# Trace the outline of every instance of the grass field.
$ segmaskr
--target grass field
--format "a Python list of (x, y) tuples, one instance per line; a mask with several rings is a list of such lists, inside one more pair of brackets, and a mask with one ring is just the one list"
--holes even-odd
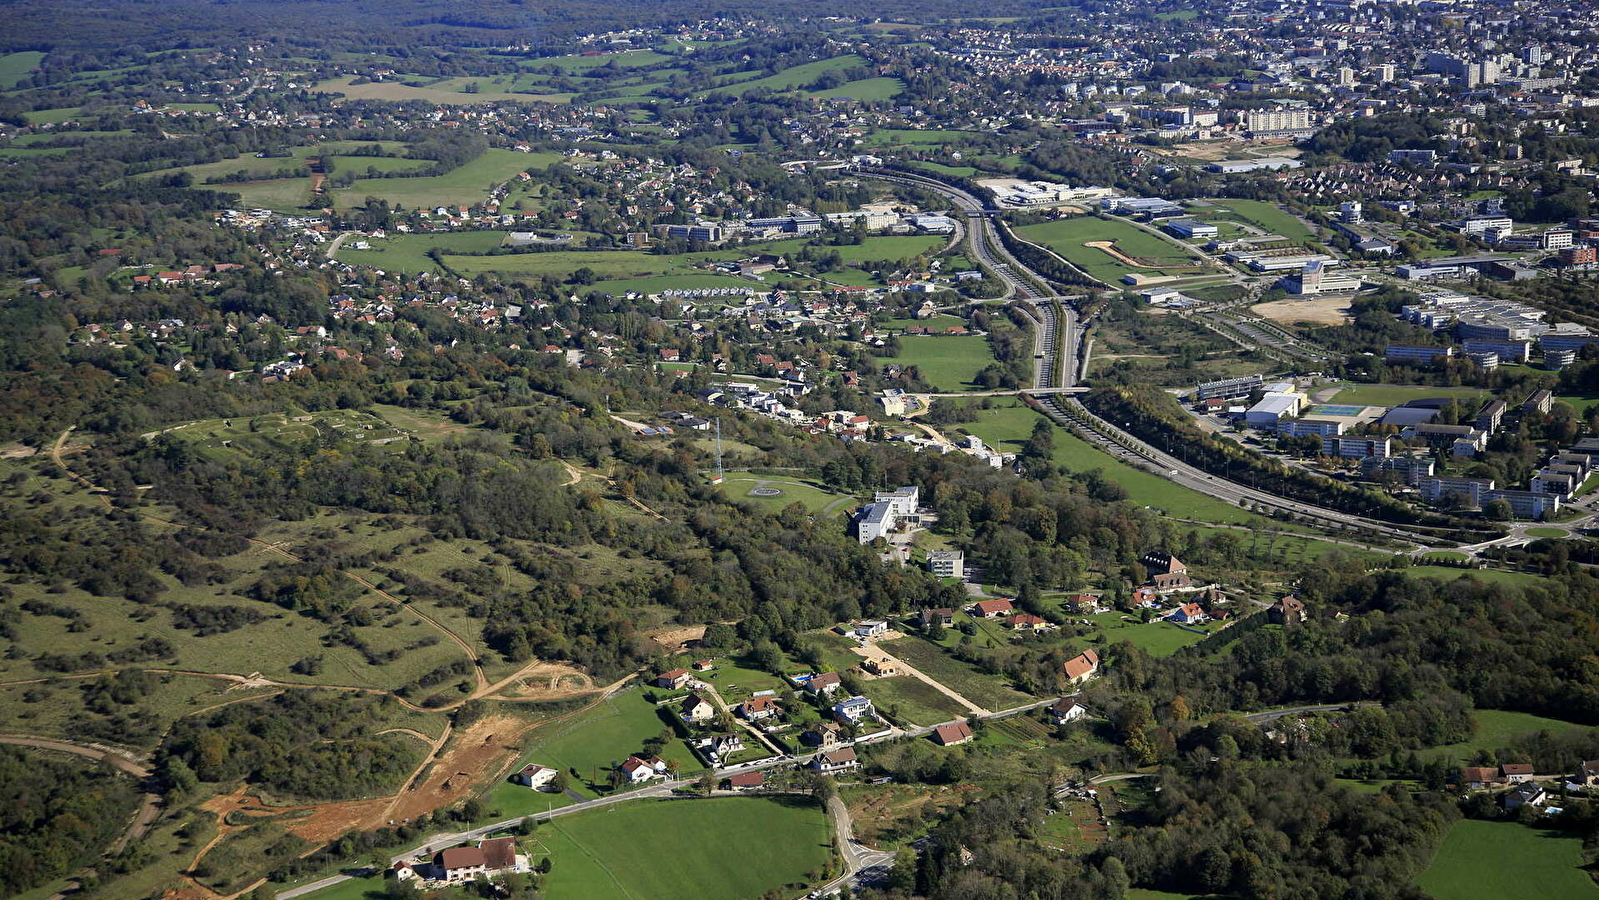
[(928, 726), (950, 721), (968, 714), (968, 710), (941, 692), (921, 680), (907, 676), (874, 679), (864, 682), (864, 692), (880, 710), (902, 725)]
[(881, 358), (879, 363), (918, 367), (923, 379), (942, 392), (949, 392), (984, 389), (982, 385), (974, 383), (978, 372), (995, 361), (990, 351), (987, 339), (980, 336), (910, 336), (901, 338), (901, 356)]
[[(1125, 222), (1088, 216), (1079, 217), (1017, 228), (1018, 236), (1042, 244), (1102, 281), (1116, 285), (1125, 274), (1160, 275), (1194, 274), (1200, 270), (1188, 268), (1203, 263), (1176, 245)], [(1113, 241), (1121, 253), (1143, 263), (1139, 266), (1128, 266), (1098, 248), (1083, 246), (1089, 241)]]
[(571, 99), (571, 94), (541, 94), (486, 90), (471, 93), (464, 90), (467, 83), (487, 81), (480, 78), (451, 79), (429, 86), (414, 86), (398, 82), (375, 82), (359, 85), (351, 84), (356, 76), (349, 75), (317, 85), (312, 90), (319, 93), (340, 93), (350, 100), (368, 100), (391, 101), (420, 100), (437, 104), (474, 104), (498, 101), (521, 101), (555, 103), (565, 103)]
[(1516, 736), (1544, 731), (1559, 734), (1572, 734), (1588, 730), (1583, 726), (1568, 722), (1514, 711), (1479, 709), (1471, 713), (1478, 727), (1470, 739), (1464, 742), (1430, 748), (1424, 752), (1428, 757), (1441, 756), (1462, 763), (1469, 763), (1474, 753), (1479, 749), (1495, 750), (1509, 746)]
[[(776, 479), (759, 476), (734, 475), (727, 478), (720, 487), (724, 494), (745, 503), (752, 504), (769, 513), (775, 514), (795, 502), (800, 502), (812, 513), (820, 513), (832, 506), (832, 515), (840, 515), (854, 507), (857, 501), (851, 496), (830, 492), (811, 484), (785, 479)], [(773, 488), (781, 492), (779, 496), (751, 496), (750, 491), (759, 487)]]
[(0, 56), (0, 87), (9, 88), (13, 87), (44, 59), (45, 53), (37, 51), (21, 51)]
[(50, 109), (29, 111), (23, 114), (26, 121), (31, 124), (58, 124), (78, 117), (82, 112), (82, 107), (65, 107)]
[(385, 878), (379, 874), (365, 877), (356, 878), (304, 895), (305, 900), (368, 900), (372, 897), (383, 897), (387, 887)]
[(536, 860), (548, 855), (553, 865), (543, 896), (556, 900), (736, 900), (778, 889), (782, 896), (795, 896), (807, 885), (826, 876), (831, 868), (830, 828), (824, 810), (807, 801), (752, 798), (723, 798), (703, 800), (642, 801), (556, 819), (542, 826), (526, 850)]
[(843, 97), (868, 102), (882, 101), (892, 99), (905, 91), (905, 83), (896, 77), (878, 77), (851, 82), (840, 87), (811, 93), (811, 96), (826, 98), (838, 98)]
[(1463, 820), (1452, 826), (1431, 866), (1418, 878), (1418, 884), (1438, 900), (1503, 900), (1507, 898), (1537, 898), (1541, 900), (1585, 900), (1599, 897), (1599, 888), (1582, 869), (1582, 842), (1579, 837), (1530, 828), (1515, 823)]
[[(641, 691), (629, 691), (617, 695), (572, 719), (541, 728), (532, 734), (532, 743), (518, 767), (531, 762), (565, 770), (575, 769), (579, 775), (572, 778), (572, 788), (586, 795), (595, 793), (579, 783), (585, 781), (604, 786), (608, 769), (641, 749), (644, 741), (655, 736), (666, 726), (657, 715), (655, 707), (644, 699)], [(699, 770), (699, 763), (685, 743), (675, 737), (660, 754), (663, 759), (678, 761), (684, 774)], [(537, 793), (520, 788), (522, 792), (542, 799)]]
[(1466, 405), (1479, 404), (1487, 399), (1491, 394), (1480, 389), (1398, 385), (1347, 384), (1342, 386), (1329, 403), (1370, 406), (1399, 406), (1414, 400), (1438, 398), (1456, 398)]
[(802, 88), (816, 81), (823, 73), (840, 69), (863, 66), (866, 62), (859, 56), (850, 54), (842, 56), (820, 60), (788, 68), (769, 76), (748, 80), (737, 80), (722, 84), (705, 93), (726, 93), (741, 95), (751, 90), (768, 89), (781, 92)]
[(482, 202), (493, 185), (506, 181), (525, 170), (543, 168), (560, 159), (557, 153), (522, 153), (493, 147), (469, 162), (443, 175), (405, 178), (358, 179), (349, 187), (334, 191), (335, 202), (341, 209), (360, 205), (368, 196), (386, 199), (392, 204), (407, 208), (470, 205)]
[(1528, 536), (1542, 538), (1561, 538), (1569, 536), (1570, 532), (1564, 529), (1551, 527), (1535, 527), (1524, 530)]
[[(1131, 623), (1122, 621), (1120, 612), (1110, 612), (1088, 617), (1103, 633), (1107, 645), (1127, 640), (1157, 657), (1170, 656), (1182, 648), (1203, 640), (1205, 635), (1192, 633), (1167, 622)], [(1213, 632), (1215, 625), (1207, 626)]]
[(243, 207), (269, 209), (277, 211), (291, 211), (305, 208), (311, 200), (310, 180), (306, 178), (289, 178), (260, 181), (232, 183), (206, 187), (220, 192), (237, 194), (240, 198), (239, 202)]
[(1297, 243), (1304, 243), (1315, 240), (1315, 236), (1306, 224), (1298, 218), (1280, 209), (1274, 204), (1261, 201), (1242, 199), (1210, 200), (1214, 206), (1229, 210), (1245, 221)]
[(886, 146), (894, 144), (940, 146), (948, 144), (957, 144), (964, 139), (977, 133), (954, 130), (879, 129), (866, 136), (865, 143), (870, 146)]
[(1491, 584), (1495, 583), (1515, 587), (1527, 587), (1541, 583), (1542, 579), (1534, 574), (1485, 569), (1466, 570), (1445, 566), (1414, 566), (1400, 570), (1413, 577), (1428, 577), (1451, 581), (1464, 577), (1472, 577)]
[(375, 242), (369, 250), (352, 249), (347, 241), (336, 254), (339, 260), (352, 265), (366, 265), (397, 272), (435, 272), (438, 268), (436, 263), (427, 255), (428, 251), (436, 248), (448, 253), (478, 253), (490, 251), (501, 246), (505, 238), (505, 231), (473, 231), (467, 232), (428, 234), (397, 234)]

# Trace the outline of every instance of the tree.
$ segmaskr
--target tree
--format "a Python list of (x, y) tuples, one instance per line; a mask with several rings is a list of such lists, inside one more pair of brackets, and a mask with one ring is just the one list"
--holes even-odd
[(1508, 521), (1514, 517), (1514, 511), (1512, 505), (1506, 500), (1502, 498), (1496, 498), (1483, 505), (1483, 516), (1492, 521)]

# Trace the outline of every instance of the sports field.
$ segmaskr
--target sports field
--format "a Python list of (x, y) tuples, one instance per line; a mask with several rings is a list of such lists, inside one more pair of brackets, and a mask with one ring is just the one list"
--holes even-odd
[(825, 812), (811, 801), (794, 798), (723, 798), (713, 799), (638, 801), (549, 820), (524, 847), (535, 861), (548, 856), (552, 865), (543, 897), (556, 900), (734, 900), (763, 896), (774, 889), (781, 896), (797, 896), (808, 886), (832, 872), (831, 830)]
[(1219, 199), (1208, 201), (1215, 206), (1230, 211), (1239, 218), (1271, 233), (1280, 235), (1296, 243), (1304, 243), (1314, 240), (1315, 236), (1303, 221), (1279, 208), (1274, 204), (1261, 201), (1242, 199)]
[(900, 338), (901, 355), (894, 357), (881, 358), (880, 363), (918, 367), (923, 379), (941, 392), (951, 392), (983, 389), (975, 380), (978, 372), (995, 361), (985, 337), (972, 335), (956, 336), (906, 336)]
[(1401, 406), (1413, 400), (1438, 398), (1456, 398), (1467, 404), (1484, 402), (1491, 395), (1482, 389), (1397, 385), (1346, 384), (1328, 401), (1339, 405), (1362, 406)]
[[(1203, 264), (1200, 260), (1185, 252), (1181, 247), (1123, 221), (1085, 216), (1026, 226), (1016, 230), (1019, 236), (1047, 247), (1102, 281), (1116, 285), (1129, 272), (1145, 275), (1191, 275), (1201, 271), (1189, 267)], [(1117, 250), (1127, 257), (1138, 261), (1140, 265), (1128, 265), (1099, 248), (1084, 246), (1088, 242), (1113, 241)]]
[(1463, 819), (1452, 826), (1431, 866), (1422, 874), (1417, 883), (1437, 900), (1506, 900), (1510, 898), (1537, 898), (1541, 900), (1591, 900), (1599, 897), (1599, 888), (1583, 870), (1582, 840), (1577, 836), (1531, 828), (1513, 823)]

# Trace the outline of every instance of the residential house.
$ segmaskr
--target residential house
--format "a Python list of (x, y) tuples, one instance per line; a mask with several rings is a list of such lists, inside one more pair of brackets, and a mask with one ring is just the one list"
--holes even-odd
[(934, 742), (942, 746), (950, 746), (965, 743), (973, 738), (973, 731), (971, 725), (965, 721), (958, 721), (937, 726), (932, 733), (932, 738)]
[(1544, 788), (1535, 782), (1526, 782), (1520, 784), (1504, 796), (1504, 805), (1507, 810), (1514, 810), (1527, 805), (1539, 807), (1548, 802), (1548, 796)]
[(1531, 780), (1535, 777), (1534, 765), (1527, 763), (1508, 763), (1500, 765), (1500, 775), (1507, 784), (1520, 784)]
[(1173, 591), (1192, 586), (1192, 579), (1185, 573), (1161, 573), (1152, 576), (1152, 584), (1156, 591), (1162, 593)]
[(746, 792), (759, 790), (765, 787), (764, 773), (759, 771), (735, 774), (728, 779), (728, 789), (734, 792)]
[(841, 676), (834, 672), (815, 674), (804, 683), (805, 690), (812, 694), (824, 696), (830, 695), (842, 685)]
[(634, 756), (624, 761), (619, 768), (629, 783), (638, 784), (658, 778), (668, 777), (669, 771), (664, 761), (655, 756), (645, 759)]
[(1188, 603), (1180, 606), (1164, 617), (1168, 621), (1180, 624), (1193, 624), (1208, 620), (1208, 616), (1200, 605), (1196, 603)]
[(850, 747), (843, 747), (833, 751), (820, 753), (812, 759), (811, 766), (823, 774), (852, 770), (859, 768), (859, 761), (855, 750)]
[(1101, 612), (1100, 598), (1087, 594), (1079, 594), (1066, 599), (1064, 606), (1077, 615), (1092, 615)]
[(1052, 721), (1056, 725), (1062, 725), (1087, 716), (1087, 710), (1074, 698), (1062, 698), (1047, 708)]
[(701, 724), (711, 721), (715, 716), (715, 709), (712, 704), (699, 695), (693, 693), (683, 699), (678, 705), (678, 711), (681, 718), (685, 723), (694, 724)]
[(1006, 624), (1015, 631), (1024, 632), (1046, 631), (1054, 627), (1053, 623), (1041, 617), (1025, 613), (1021, 613), (1007, 619)]
[(715, 667), (713, 660), (709, 659), (703, 659), (693, 662), (692, 667), (693, 671), (698, 672), (705, 672), (713, 670)]
[(879, 620), (868, 620), (857, 623), (854, 629), (854, 635), (858, 638), (863, 639), (879, 637), (886, 633), (889, 629), (888, 622)]
[(1063, 664), (1063, 672), (1068, 681), (1074, 684), (1081, 683), (1090, 679), (1096, 674), (1099, 667), (1099, 658), (1096, 651), (1092, 649), (1088, 649)]
[(1589, 760), (1581, 763), (1576, 774), (1572, 779), (1571, 783), (1580, 787), (1588, 787), (1599, 786), (1599, 760)]
[(1461, 767), (1458, 776), (1458, 782), (1465, 790), (1476, 790), (1496, 788), (1502, 786), (1506, 783), (1496, 767)]
[(534, 764), (529, 764), (517, 772), (511, 777), (513, 782), (535, 790), (544, 790), (548, 788), (559, 773), (556, 769)]
[(1141, 562), (1152, 577), (1158, 575), (1185, 575), (1187, 571), (1187, 566), (1177, 558), (1169, 553), (1158, 551), (1153, 551), (1146, 554), (1141, 558)]
[(738, 705), (737, 710), (739, 716), (750, 722), (760, 721), (780, 716), (782, 711), (773, 698), (769, 697), (753, 697)]
[(1011, 599), (1001, 598), (978, 601), (973, 604), (971, 614), (976, 617), (985, 618), (996, 618), (1013, 613), (1014, 605)]
[(708, 756), (713, 764), (719, 764), (729, 756), (744, 751), (746, 746), (741, 736), (735, 733), (724, 733), (696, 740), (694, 746)]
[(953, 626), (953, 620), (954, 610), (949, 608), (940, 608), (936, 609), (921, 609), (919, 616), (921, 627), (925, 629), (933, 627), (947, 628)]
[(823, 722), (801, 733), (800, 738), (801, 742), (808, 746), (813, 746), (823, 750), (833, 749), (841, 745), (841, 729), (835, 723)]
[(1295, 596), (1289, 594), (1271, 606), (1268, 611), (1268, 620), (1274, 624), (1289, 625), (1302, 623), (1306, 617), (1306, 611), (1305, 604)]
[(876, 712), (871, 700), (865, 697), (854, 696), (835, 704), (832, 708), (832, 712), (835, 718), (842, 723), (855, 724), (867, 719), (876, 718)]
[(678, 668), (657, 675), (655, 681), (657, 687), (670, 690), (676, 690), (684, 688), (693, 677), (686, 669)]
[(517, 855), (515, 837), (502, 837), (481, 841), (478, 847), (484, 857), (484, 862), (489, 874), (511, 871), (526, 871), (526, 857)]
[(1132, 603), (1134, 607), (1157, 608), (1160, 604), (1160, 599), (1156, 590), (1151, 586), (1142, 586), (1134, 589), (1132, 593)]

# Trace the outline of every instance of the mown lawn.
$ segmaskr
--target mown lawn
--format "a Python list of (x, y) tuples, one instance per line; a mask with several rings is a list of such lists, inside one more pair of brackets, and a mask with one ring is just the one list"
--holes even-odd
[(1481, 389), (1420, 386), (1353, 384), (1347, 384), (1340, 388), (1329, 404), (1379, 406), (1400, 406), (1412, 400), (1438, 398), (1457, 398), (1465, 405), (1481, 404), (1491, 395)]
[[(830, 492), (810, 484), (784, 479), (773, 479), (755, 476), (734, 475), (729, 477), (720, 487), (723, 493), (743, 503), (748, 503), (774, 514), (796, 502), (802, 503), (811, 513), (820, 513), (828, 507), (842, 500), (833, 510), (834, 515), (842, 514), (855, 506), (854, 498), (847, 495)], [(773, 489), (781, 493), (776, 496), (752, 496), (750, 492), (759, 488)]]
[(1243, 199), (1210, 200), (1214, 206), (1230, 210), (1239, 217), (1272, 233), (1280, 235), (1296, 243), (1304, 243), (1314, 240), (1315, 236), (1303, 221), (1268, 202)]
[(1506, 900), (1510, 898), (1537, 898), (1541, 900), (1585, 900), (1599, 897), (1599, 888), (1582, 869), (1582, 842), (1579, 837), (1505, 822), (1462, 820), (1453, 825), (1432, 865), (1420, 877), (1417, 883), (1437, 900)]
[[(1123, 221), (1087, 216), (1080, 216), (1036, 225), (1025, 226), (1016, 230), (1021, 237), (1047, 247), (1102, 281), (1114, 284), (1130, 272), (1148, 275), (1172, 275), (1195, 274), (1198, 270), (1189, 267), (1203, 264), (1200, 260), (1185, 252), (1182, 248)], [(1083, 246), (1089, 241), (1113, 241), (1120, 252), (1144, 264), (1137, 266), (1127, 266), (1099, 248)]]
[(797, 799), (723, 798), (715, 799), (640, 801), (554, 819), (541, 827), (525, 848), (535, 860), (548, 856), (553, 866), (543, 896), (556, 900), (730, 900), (761, 896), (774, 888), (784, 896), (796, 896), (806, 886), (827, 876), (832, 870), (831, 830), (825, 812), (813, 803)]

